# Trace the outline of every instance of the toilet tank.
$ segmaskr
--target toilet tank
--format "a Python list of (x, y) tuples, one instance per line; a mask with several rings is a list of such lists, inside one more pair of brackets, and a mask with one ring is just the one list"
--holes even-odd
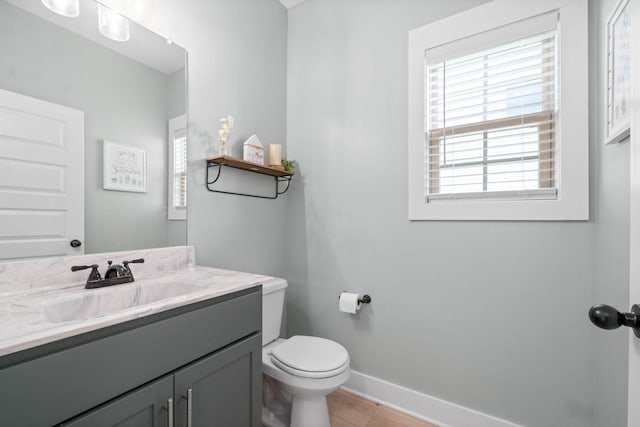
[(263, 346), (273, 341), (279, 337), (281, 327), (284, 303), (285, 290), (288, 285), (285, 279), (275, 278), (263, 283), (263, 305), (262, 320), (262, 342)]

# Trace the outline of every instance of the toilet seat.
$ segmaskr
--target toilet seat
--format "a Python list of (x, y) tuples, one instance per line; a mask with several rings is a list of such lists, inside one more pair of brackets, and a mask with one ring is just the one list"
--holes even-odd
[(272, 362), (279, 368), (292, 375), (305, 378), (326, 378), (336, 376), (348, 369), (350, 360), (347, 350), (341, 345), (333, 341), (323, 338), (307, 336), (293, 336), (272, 349), (270, 355)]

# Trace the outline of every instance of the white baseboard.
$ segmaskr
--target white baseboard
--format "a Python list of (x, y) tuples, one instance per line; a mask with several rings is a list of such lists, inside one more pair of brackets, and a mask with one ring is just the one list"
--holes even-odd
[(351, 376), (343, 388), (348, 391), (415, 417), (442, 427), (523, 427), (517, 424), (431, 396), (358, 372), (351, 371)]

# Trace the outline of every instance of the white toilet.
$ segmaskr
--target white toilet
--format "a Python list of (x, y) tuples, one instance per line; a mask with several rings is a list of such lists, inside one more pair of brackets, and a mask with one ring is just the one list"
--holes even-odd
[(263, 403), (262, 420), (264, 425), (268, 427), (330, 427), (326, 396), (337, 389), (346, 382), (350, 375), (350, 361), (348, 352), (342, 345), (324, 338), (305, 336), (294, 336), (288, 339), (279, 338), (287, 281), (282, 279), (274, 279), (263, 284), (263, 348), (262, 359), (264, 379), (263, 386)]

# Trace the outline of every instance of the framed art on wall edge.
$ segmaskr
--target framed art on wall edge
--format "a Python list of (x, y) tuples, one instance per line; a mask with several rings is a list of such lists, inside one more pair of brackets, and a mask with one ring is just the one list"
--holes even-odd
[(123, 145), (110, 141), (104, 140), (104, 147), (103, 188), (107, 190), (134, 192), (147, 192), (146, 161), (146, 150), (136, 147)]

